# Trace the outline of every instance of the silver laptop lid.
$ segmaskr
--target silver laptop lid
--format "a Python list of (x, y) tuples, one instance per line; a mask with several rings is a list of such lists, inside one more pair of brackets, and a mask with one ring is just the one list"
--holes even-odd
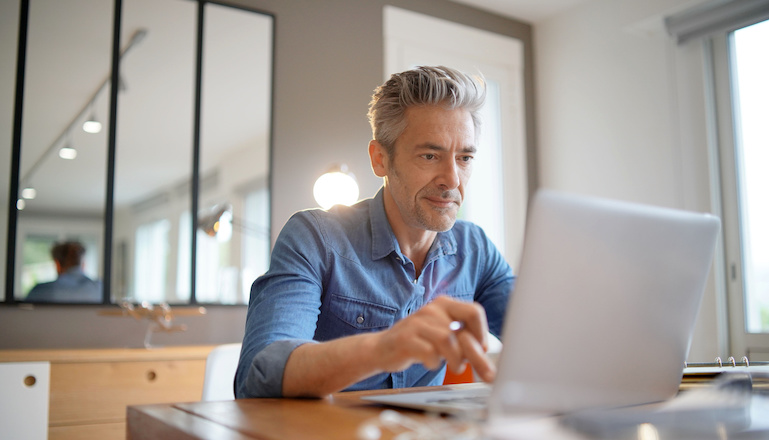
[(604, 406), (621, 406), (659, 401), (672, 397), (677, 392), (712, 259), (720, 221), (709, 215), (540, 190), (532, 201), (526, 228), (524, 248), (515, 289), (508, 306), (503, 337), (504, 345), (489, 407), (491, 417), (522, 408), (557, 412)]

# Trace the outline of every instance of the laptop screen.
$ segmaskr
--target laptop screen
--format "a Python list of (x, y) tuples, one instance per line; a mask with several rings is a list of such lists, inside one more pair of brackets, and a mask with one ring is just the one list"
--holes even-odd
[(515, 289), (508, 305), (498, 376), (494, 384), (489, 411), (492, 416), (519, 407), (561, 412), (592, 407), (629, 405), (665, 400), (677, 392), (712, 259), (720, 221), (710, 215), (540, 190), (532, 201), (526, 228), (524, 248)]

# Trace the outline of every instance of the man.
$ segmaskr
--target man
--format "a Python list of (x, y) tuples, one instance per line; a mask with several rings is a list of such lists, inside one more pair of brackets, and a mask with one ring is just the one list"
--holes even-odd
[(86, 249), (78, 242), (55, 243), (50, 252), (55, 264), (58, 277), (53, 282), (40, 283), (31, 289), (25, 300), (29, 302), (69, 302), (98, 303), (102, 301), (102, 292), (100, 283), (92, 280), (83, 272), (83, 257)]
[(422, 67), (393, 76), (375, 91), (368, 113), (375, 138), (369, 144), (371, 167), (385, 183), (375, 197), (348, 207), (337, 206), (328, 211), (310, 210), (297, 213), (286, 223), (274, 247), (269, 271), (253, 283), (242, 350), (235, 381), (236, 397), (322, 396), (341, 390), (392, 388), (442, 384), (446, 366), (459, 373), (468, 362), (480, 377), (491, 382), (496, 370), (485, 354), (488, 330), (499, 336), (507, 300), (514, 280), (510, 267), (478, 226), (455, 219), (472, 169), (480, 123), (478, 115), (486, 93), (482, 83), (446, 67)]

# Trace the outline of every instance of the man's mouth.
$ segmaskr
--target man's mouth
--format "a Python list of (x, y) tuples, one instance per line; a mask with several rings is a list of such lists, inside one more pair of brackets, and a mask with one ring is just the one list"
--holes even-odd
[(425, 199), (431, 204), (436, 207), (443, 209), (451, 208), (454, 207), (458, 207), (459, 201), (455, 199), (451, 198), (446, 198), (426, 197)]

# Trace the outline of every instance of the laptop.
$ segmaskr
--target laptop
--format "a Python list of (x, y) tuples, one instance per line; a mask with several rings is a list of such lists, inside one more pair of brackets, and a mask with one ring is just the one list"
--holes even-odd
[(562, 414), (584, 409), (628, 406), (663, 401), (675, 396), (678, 390), (720, 227), (720, 220), (712, 215), (542, 190), (535, 195), (529, 208), (522, 256), (515, 287), (507, 308), (497, 375), (493, 384), (471, 384), (438, 390), (367, 396), (367, 400), (389, 405), (485, 418), (520, 413)]

